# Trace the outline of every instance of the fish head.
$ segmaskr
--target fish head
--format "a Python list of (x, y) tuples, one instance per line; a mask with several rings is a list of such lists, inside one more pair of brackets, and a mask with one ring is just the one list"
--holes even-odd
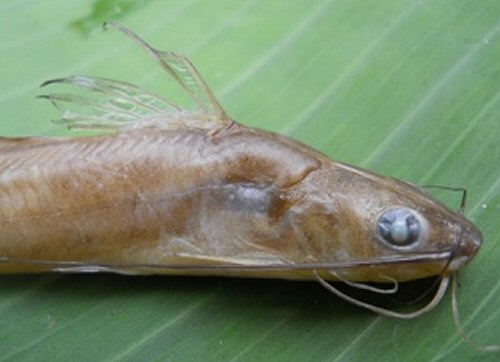
[(363, 281), (383, 281), (389, 279), (403, 281), (453, 273), (461, 268), (474, 257), (481, 245), (483, 239), (480, 231), (459, 212), (451, 210), (420, 187), (391, 178), (377, 175), (351, 166), (335, 163), (335, 165), (310, 175), (300, 187), (302, 191), (302, 202), (297, 209), (297, 224), (310, 246), (310, 259), (341, 269), (344, 276), (352, 280)]

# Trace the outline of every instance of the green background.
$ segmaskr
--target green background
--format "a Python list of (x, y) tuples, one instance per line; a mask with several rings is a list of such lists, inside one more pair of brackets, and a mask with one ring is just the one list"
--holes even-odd
[[(48, 122), (58, 116), (47, 102), (34, 99), (43, 80), (73, 74), (103, 76), (132, 82), (164, 94), (171, 88), (166, 75), (136, 46), (115, 31), (102, 32), (101, 21), (116, 18), (157, 47), (183, 52), (195, 63), (229, 113), (242, 123), (284, 133), (314, 146), (333, 158), (417, 183), (466, 186), (470, 194), (466, 213), (484, 233), (485, 243), (477, 258), (461, 273), (459, 299), (463, 325), (472, 338), (481, 343), (500, 343), (499, 213), (500, 202), (500, 1), (412, 0), (247, 1), (66, 1), (4, 0), (0, 2), (0, 126), (1, 135), (61, 135), (69, 132)], [(430, 314), (411, 321), (393, 320), (356, 308), (328, 294), (317, 283), (213, 278), (129, 277), (110, 275), (54, 275), (0, 277), (0, 361), (137, 360), (261, 360), (366, 361), (376, 357), (388, 361), (494, 361), (500, 356), (473, 351), (458, 338), (451, 319), (449, 296)], [(452, 207), (459, 204), (459, 195), (439, 192), (439, 196)]]

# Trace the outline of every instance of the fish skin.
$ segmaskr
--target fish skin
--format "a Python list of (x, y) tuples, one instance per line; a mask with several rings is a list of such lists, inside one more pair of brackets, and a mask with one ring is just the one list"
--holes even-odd
[[(0, 155), (0, 257), (13, 262), (0, 263), (0, 273), (61, 270), (57, 265), (16, 264), (14, 260), (76, 261), (93, 265), (107, 265), (109, 270), (137, 274), (204, 274), (312, 279), (311, 268), (297, 269), (301, 265), (323, 265), (396, 258), (401, 255), (415, 255), (450, 251), (461, 237), (460, 248), (455, 254), (470, 260), (481, 244), (480, 232), (461, 215), (450, 210), (415, 186), (334, 161), (309, 147), (283, 136), (235, 124), (214, 133), (210, 130), (194, 129), (165, 130), (150, 128), (123, 131), (110, 135), (82, 138), (3, 140)], [(388, 247), (376, 237), (377, 218), (382, 211), (392, 206), (403, 206), (419, 212), (429, 224), (427, 239), (408, 253)], [(347, 268), (341, 272), (344, 278), (357, 281), (409, 280), (440, 274), (448, 261), (436, 260), (419, 263), (412, 262)], [(134, 265), (196, 265), (209, 263), (213, 270), (149, 268), (135, 270)], [(243, 265), (282, 266), (281, 270), (264, 271), (238, 270)], [(217, 265), (234, 265), (234, 270), (217, 270)]]

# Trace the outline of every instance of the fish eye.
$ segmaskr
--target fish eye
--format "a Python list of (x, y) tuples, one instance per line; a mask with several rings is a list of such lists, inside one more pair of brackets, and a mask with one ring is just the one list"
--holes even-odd
[(400, 247), (406, 247), (414, 245), (419, 239), (422, 232), (422, 227), (418, 217), (415, 213), (408, 209), (400, 207), (393, 208), (386, 211), (379, 217), (377, 226), (378, 228), (379, 237), (391, 246)]

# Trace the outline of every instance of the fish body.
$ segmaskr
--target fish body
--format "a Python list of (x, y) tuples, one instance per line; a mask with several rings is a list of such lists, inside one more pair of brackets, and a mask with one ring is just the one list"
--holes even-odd
[[(324, 278), (363, 282), (404, 281), (455, 272), (475, 255), (482, 242), (480, 231), (459, 213), (450, 210), (419, 187), (338, 162), (301, 143), (271, 132), (245, 127), (228, 117), (196, 70), (187, 59), (172, 53), (157, 51), (126, 29), (119, 28), (141, 44), (184, 89), (196, 104), (196, 111), (187, 111), (166, 100), (126, 83), (96, 78), (72, 77), (47, 82), (69, 84), (106, 98), (100, 101), (64, 94), (44, 95), (63, 111), (61, 122), (71, 127), (104, 128), (113, 133), (93, 137), (1, 139), (0, 147), (0, 273), (60, 271), (88, 272), (106, 271), (130, 274), (155, 274), (218, 275), (304, 279)], [(69, 104), (87, 107), (91, 115), (65, 108)]]
[[(227, 274), (292, 278), (311, 278), (310, 268), (300, 269), (300, 265), (337, 265), (362, 262), (371, 264), (343, 270), (344, 275), (352, 280), (377, 281), (389, 277), (401, 281), (438, 274), (448, 260), (433, 260), (433, 256), (448, 252), (451, 245), (455, 245), (463, 232), (476, 241), (480, 237), (474, 227), (459, 215), (451, 212), (416, 187), (333, 161), (305, 145), (276, 134), (248, 128), (236, 123), (213, 134), (209, 130), (197, 129), (164, 130), (148, 128), (121, 132), (111, 135), (85, 138), (5, 140), (0, 155), (0, 255), (15, 260), (75, 261), (87, 264), (86, 268), (68, 265), (0, 263), (0, 271), (92, 270), (93, 266), (105, 265), (100, 269), (129, 273)], [(400, 205), (416, 210), (425, 217), (429, 234), (418, 247), (407, 251), (392, 248), (376, 238), (377, 219), (383, 210)], [(377, 265), (379, 261), (426, 254), (430, 256), (429, 260), (400, 267)], [(460, 254), (471, 255), (480, 244), (461, 244)], [(243, 270), (246, 265), (282, 268), (267, 271)], [(179, 269), (155, 268), (154, 266), (194, 266)], [(234, 266), (231, 270), (217, 269), (217, 265)], [(195, 269), (201, 265), (211, 265), (210, 269)]]

